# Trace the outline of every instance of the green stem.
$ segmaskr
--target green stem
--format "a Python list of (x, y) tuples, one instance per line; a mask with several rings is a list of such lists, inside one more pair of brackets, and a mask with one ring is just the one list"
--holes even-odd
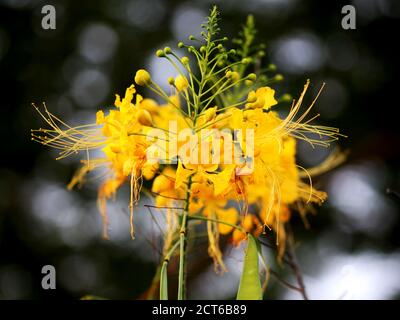
[(187, 244), (187, 232), (188, 218), (188, 214), (190, 195), (190, 191), (192, 182), (192, 178), (190, 176), (188, 183), (185, 202), (185, 205), (182, 216), (180, 234), (180, 257), (179, 264), (178, 287), (178, 300), (184, 300), (186, 297), (186, 272)]
[[(165, 256), (161, 267), (159, 271), (158, 269), (158, 278), (160, 281), (160, 275), (162, 275), (164, 271), (168, 268), (168, 264), (171, 257), (174, 252), (177, 248), (180, 242), (178, 240), (171, 248)], [(160, 284), (160, 300), (163, 295), (162, 292), (166, 286), (164, 286), (161, 282)], [(163, 280), (165, 280), (164, 278)]]

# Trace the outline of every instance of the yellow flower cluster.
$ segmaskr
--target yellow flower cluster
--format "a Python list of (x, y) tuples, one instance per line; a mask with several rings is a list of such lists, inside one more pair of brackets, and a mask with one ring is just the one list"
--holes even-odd
[[(175, 238), (179, 237), (179, 224), (176, 220), (186, 213), (189, 219), (205, 220), (209, 242), (209, 254), (220, 269), (225, 270), (219, 243), (220, 236), (231, 234), (232, 243), (236, 245), (246, 238), (246, 233), (257, 235), (266, 230), (275, 230), (281, 256), (284, 252), (285, 232), (284, 224), (289, 220), (293, 207), (303, 215), (310, 203), (323, 203), (327, 194), (312, 187), (310, 174), (296, 163), (296, 139), (303, 139), (314, 145), (326, 146), (338, 137), (338, 129), (311, 125), (307, 116), (315, 100), (303, 114), (299, 113), (309, 82), (307, 82), (297, 101), (294, 101), (286, 117), (281, 118), (275, 109), (283, 99), (278, 99), (271, 84), (281, 79), (280, 75), (267, 79), (246, 71), (254, 57), (243, 56), (233, 62), (228, 62), (230, 56), (239, 54), (234, 50), (228, 50), (219, 42), (227, 40), (211, 40), (214, 33), (212, 26), (207, 26), (203, 45), (199, 49), (179, 43), (179, 48), (185, 48), (196, 57), (198, 72), (192, 70), (192, 64), (188, 57), (179, 58), (168, 48), (157, 51), (157, 56), (167, 59), (180, 72), (176, 78), (167, 78), (173, 94), (166, 94), (152, 79), (146, 70), (140, 69), (135, 76), (135, 84), (149, 88), (164, 100), (166, 104), (161, 104), (151, 99), (145, 99), (137, 93), (134, 84), (127, 88), (124, 97), (116, 96), (115, 107), (107, 112), (97, 111), (96, 123), (72, 128), (51, 114), (45, 107), (44, 111), (37, 109), (50, 128), (35, 130), (32, 135), (34, 140), (61, 149), (60, 158), (68, 156), (79, 151), (102, 150), (104, 157), (83, 159), (83, 166), (72, 179), (69, 188), (83, 182), (87, 173), (100, 167), (107, 168), (108, 172), (98, 191), (98, 202), (104, 225), (104, 237), (108, 236), (108, 222), (105, 204), (125, 182), (130, 184), (131, 233), (134, 238), (133, 208), (138, 201), (144, 178), (152, 181), (151, 193), (155, 196), (155, 208), (166, 209), (169, 226), (164, 246), (166, 250)], [(154, 147), (166, 149), (162, 157), (151, 157), (149, 151)], [(252, 132), (250, 136), (242, 135), (238, 142), (232, 140), (233, 132)], [(184, 139), (176, 139), (183, 130), (189, 130), (190, 134)], [(213, 130), (213, 135), (203, 135), (203, 129)], [(187, 232), (183, 221), (180, 233)], [(171, 122), (176, 124), (171, 130)]]

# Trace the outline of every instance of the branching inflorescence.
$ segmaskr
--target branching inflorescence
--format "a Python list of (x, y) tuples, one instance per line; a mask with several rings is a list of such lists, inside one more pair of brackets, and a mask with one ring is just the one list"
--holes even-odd
[[(89, 154), (92, 149), (102, 149), (104, 156), (100, 158), (86, 158), (68, 186), (69, 190), (83, 181), (88, 173), (101, 167), (107, 169), (107, 176), (98, 190), (98, 205), (104, 223), (103, 236), (108, 238), (107, 200), (113, 197), (124, 182), (130, 185), (130, 200), (131, 234), (134, 239), (134, 208), (139, 200), (143, 179), (152, 181), (151, 193), (155, 196), (154, 208), (165, 210), (167, 225), (163, 252), (165, 257), (159, 272), (166, 274), (169, 259), (179, 250), (179, 299), (185, 299), (185, 279), (187, 239), (191, 220), (203, 221), (208, 237), (208, 254), (213, 260), (217, 271), (227, 271), (219, 243), (220, 236), (230, 235), (232, 244), (237, 245), (250, 236), (256, 238), (263, 232), (271, 234), (276, 240), (279, 260), (284, 257), (286, 240), (285, 226), (294, 210), (304, 217), (312, 204), (321, 204), (326, 198), (326, 193), (313, 188), (310, 173), (321, 171), (317, 168), (309, 171), (296, 164), (296, 140), (302, 139), (314, 146), (328, 146), (340, 136), (338, 129), (310, 124), (317, 116), (309, 117), (309, 113), (317, 98), (301, 113), (302, 102), (309, 85), (307, 81), (298, 99), (293, 101), (286, 117), (282, 119), (274, 109), (280, 104), (286, 107), (292, 99), (287, 93), (277, 98), (271, 85), (282, 80), (274, 65), (263, 67), (264, 47), (255, 43), (256, 32), (253, 17), (249, 16), (238, 38), (234, 39), (232, 49), (227, 48), (229, 38), (220, 36), (218, 11), (214, 6), (202, 27), (201, 38), (189, 36), (190, 44), (179, 42), (177, 47), (187, 51), (187, 56), (180, 57), (169, 47), (156, 51), (157, 56), (168, 61), (176, 69), (177, 77), (166, 77), (173, 93), (166, 93), (145, 69), (137, 70), (134, 81), (137, 85), (148, 88), (162, 100), (161, 104), (137, 93), (134, 84), (127, 88), (123, 98), (116, 94), (115, 108), (97, 112), (96, 123), (72, 127), (50, 113), (44, 105), (44, 110), (35, 107), (48, 125), (48, 129), (33, 130), (32, 139), (60, 150), (60, 159), (82, 151)], [(325, 171), (338, 162), (339, 157), (331, 158), (320, 167)], [(165, 293), (165, 282), (160, 290)]]

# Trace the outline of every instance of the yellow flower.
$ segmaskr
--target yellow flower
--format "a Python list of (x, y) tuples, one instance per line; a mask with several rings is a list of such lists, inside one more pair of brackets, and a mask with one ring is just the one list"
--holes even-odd
[(261, 108), (265, 110), (268, 110), (273, 106), (277, 104), (277, 102), (274, 97), (275, 92), (276, 91), (269, 87), (263, 87), (259, 88), (255, 91), (250, 91), (247, 99), (248, 103), (246, 104), (246, 108), (250, 109), (254, 109)]

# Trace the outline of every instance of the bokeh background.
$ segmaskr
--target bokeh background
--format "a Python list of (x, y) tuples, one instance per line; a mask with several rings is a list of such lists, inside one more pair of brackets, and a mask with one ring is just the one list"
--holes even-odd
[[(76, 299), (88, 294), (115, 299), (141, 298), (150, 284), (159, 256), (160, 230), (149, 212), (142, 207), (137, 210), (138, 234), (136, 241), (130, 241), (128, 219), (126, 212), (128, 189), (123, 189), (110, 207), (111, 241), (101, 240), (101, 223), (96, 207), (96, 181), (77, 191), (67, 192), (66, 185), (78, 165), (79, 156), (56, 162), (54, 151), (30, 141), (30, 129), (43, 125), (30, 104), (45, 101), (50, 111), (73, 124), (93, 122), (96, 110), (112, 105), (115, 93), (121, 93), (132, 83), (135, 70), (146, 66), (158, 83), (175, 74), (163, 60), (155, 57), (155, 50), (168, 45), (172, 47), (190, 34), (199, 34), (199, 25), (215, 2), (222, 12), (222, 31), (229, 36), (235, 35), (249, 13), (254, 14), (259, 32), (258, 40), (267, 44), (267, 61), (276, 64), (286, 81), (276, 87), (279, 93), (291, 92), (296, 97), (308, 77), (312, 80), (312, 94), (316, 93), (323, 82), (327, 84), (316, 106), (322, 124), (339, 127), (349, 137), (339, 142), (340, 149), (351, 151), (345, 164), (315, 180), (318, 187), (328, 191), (331, 198), (310, 219), (311, 229), (306, 231), (300, 219), (294, 217), (293, 226), (298, 244), (297, 251), (309, 296), (314, 299), (388, 299), (400, 297), (399, 140), (398, 107), (400, 50), (398, 44), (400, 2), (393, 0), (303, 1), (298, 0), (192, 1), (132, 0), (72, 1), (0, 0), (0, 138), (0, 299)], [(234, 249), (227, 245), (225, 252), (230, 272), (222, 276), (215, 274), (206, 254), (205, 240), (197, 242), (192, 255), (197, 257), (189, 277), (189, 298), (234, 298), (238, 283), (241, 263), (241, 249)], [(308, 168), (326, 158), (333, 149), (311, 148), (301, 142), (298, 152), (299, 161)], [(300, 294), (283, 287), (271, 277), (265, 297), (272, 299), (300, 299)], [(41, 7), (46, 4), (54, 4), (57, 14), (57, 30), (42, 30), (41, 25)], [(341, 8), (348, 3), (354, 5), (357, 13), (357, 30), (341, 29)], [(41, 289), (41, 268), (49, 263), (57, 269), (57, 290)], [(289, 269), (273, 265), (274, 254), (266, 252), (270, 263), (288, 281), (294, 281)]]

